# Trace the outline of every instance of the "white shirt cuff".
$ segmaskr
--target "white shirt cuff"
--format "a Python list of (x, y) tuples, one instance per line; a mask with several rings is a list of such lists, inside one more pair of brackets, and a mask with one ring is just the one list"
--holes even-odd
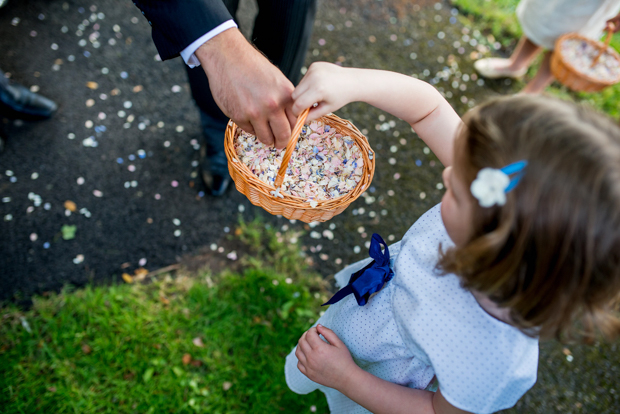
[(219, 34), (229, 29), (238, 27), (236, 23), (231, 19), (221, 24), (196, 40), (183, 50), (179, 53), (187, 65), (191, 68), (195, 67), (200, 66), (200, 62), (195, 55), (195, 51), (201, 46), (208, 41)]

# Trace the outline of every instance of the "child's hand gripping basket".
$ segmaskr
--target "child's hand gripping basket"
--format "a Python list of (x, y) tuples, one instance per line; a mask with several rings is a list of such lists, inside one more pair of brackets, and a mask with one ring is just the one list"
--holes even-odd
[(599, 91), (620, 81), (620, 56), (609, 44), (613, 31), (613, 27), (608, 27), (606, 39), (604, 43), (593, 40), (576, 33), (569, 33), (562, 36), (556, 41), (554, 53), (551, 58), (551, 72), (558, 81), (574, 91), (589, 92)]
[(244, 194), (253, 204), (261, 207), (273, 215), (281, 215), (289, 219), (294, 219), (309, 223), (315, 221), (323, 222), (330, 219), (343, 211), (368, 188), (374, 175), (375, 163), (374, 154), (365, 136), (353, 125), (349, 122), (331, 114), (319, 118), (324, 124), (336, 130), (337, 133), (351, 138), (359, 148), (363, 159), (363, 172), (360, 180), (352, 190), (339, 197), (321, 201), (311, 202), (306, 198), (298, 197), (290, 194), (285, 191), (278, 191), (283, 183), (287, 168), (310, 109), (306, 109), (299, 117), (286, 148), (274, 185), (269, 185), (259, 179), (238, 157), (235, 148), (238, 126), (230, 119), (225, 134), (225, 150), (228, 161), (229, 171), (238, 191)]

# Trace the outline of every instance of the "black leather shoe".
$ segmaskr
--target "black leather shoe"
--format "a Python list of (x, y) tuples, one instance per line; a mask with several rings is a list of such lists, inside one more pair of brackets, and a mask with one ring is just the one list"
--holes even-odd
[(19, 84), (10, 83), (7, 78), (0, 80), (0, 115), (12, 118), (27, 120), (41, 120), (50, 118), (57, 109), (57, 104), (51, 100), (42, 96), (32, 92), (27, 88)]
[(205, 155), (204, 145), (201, 149), (201, 160), (200, 164), (201, 172), (201, 176), (209, 194), (216, 197), (219, 197), (224, 195), (230, 187), (232, 180), (229, 174), (224, 175), (213, 173), (210, 168), (210, 164)]
[(212, 178), (213, 178), (212, 184), (210, 190), (210, 195), (218, 197), (224, 195), (230, 187), (232, 180), (228, 174), (225, 176), (213, 174)]

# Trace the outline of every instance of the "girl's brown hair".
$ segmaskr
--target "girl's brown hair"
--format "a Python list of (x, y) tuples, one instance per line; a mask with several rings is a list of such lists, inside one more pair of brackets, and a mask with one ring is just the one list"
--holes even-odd
[(575, 322), (585, 339), (592, 339), (597, 330), (610, 338), (620, 333), (620, 320), (614, 316), (613, 308), (619, 297), (620, 287), (620, 128), (611, 120), (584, 107), (546, 97), (516, 96), (493, 100), (470, 111), (463, 119), (465, 124), (456, 147), (462, 150), (455, 158), (454, 172), (464, 179), (468, 187), (483, 167), (500, 168), (520, 160), (526, 160), (528, 164), (518, 185), (507, 195), (506, 205), (482, 208), (474, 198), (473, 235), (467, 244), (443, 252), (438, 267), (442, 272), (459, 274), (465, 288), (476, 290), (487, 295), (498, 305), (509, 309), (512, 322), (527, 334), (563, 338), (568, 334), (574, 334)]

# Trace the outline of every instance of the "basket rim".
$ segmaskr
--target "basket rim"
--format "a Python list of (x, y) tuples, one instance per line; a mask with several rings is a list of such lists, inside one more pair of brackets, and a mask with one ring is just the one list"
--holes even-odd
[(575, 68), (569, 61), (565, 59), (560, 47), (563, 41), (575, 38), (585, 41), (600, 48), (604, 47), (608, 53), (610, 53), (620, 65), (620, 54), (610, 46), (606, 47), (604, 43), (587, 37), (575, 32), (570, 32), (561, 36), (556, 40), (554, 54), (564, 66), (576, 75), (580, 76), (587, 81), (599, 85), (603, 85), (610, 86), (620, 82), (620, 74), (613, 81), (605, 81), (583, 73)]
[[(342, 129), (348, 129), (345, 134), (351, 137), (360, 148), (364, 163), (364, 174), (354, 188), (347, 193), (335, 198), (327, 200), (315, 200), (318, 204), (313, 208), (308, 200), (309, 199), (281, 192), (282, 198), (267, 195), (276, 190), (275, 186), (264, 183), (239, 159), (234, 149), (234, 142), (239, 126), (230, 119), (226, 129), (231, 129), (231, 133), (225, 135), (225, 151), (231, 168), (240, 174), (242, 172), (250, 178), (245, 180), (247, 185), (262, 189), (270, 200), (283, 206), (302, 210), (327, 211), (337, 209), (343, 205), (347, 205), (357, 199), (370, 184), (374, 175), (376, 153), (370, 146), (367, 138), (350, 121), (339, 117), (332, 112), (317, 119), (323, 122), (342, 134)], [(333, 125), (328, 122), (332, 120), (345, 125)], [(297, 204), (305, 204), (300, 206)]]

